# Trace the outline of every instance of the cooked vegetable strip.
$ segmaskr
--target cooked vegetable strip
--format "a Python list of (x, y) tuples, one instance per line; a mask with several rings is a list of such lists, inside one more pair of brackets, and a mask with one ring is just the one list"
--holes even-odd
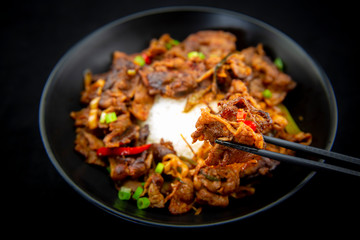
[(297, 134), (301, 132), (300, 128), (297, 125), (295, 121), (288, 110), (284, 104), (279, 104), (278, 106), (284, 114), (288, 122), (288, 123), (285, 128), (286, 131), (290, 134)]
[(217, 63), (214, 69), (213, 79), (212, 86), (212, 91), (215, 95), (217, 92), (218, 87), (217, 84), (217, 76), (219, 68), (225, 63), (229, 56), (230, 56), (234, 53), (230, 53), (224, 57), (219, 63)]
[(99, 156), (103, 156), (122, 155), (133, 155), (141, 153), (150, 148), (151, 144), (147, 144), (145, 145), (144, 145), (136, 147), (120, 147), (112, 148), (102, 147), (97, 150), (97, 155)]
[(163, 157), (163, 161), (162, 162), (164, 166), (164, 173), (180, 179), (182, 179), (186, 177), (189, 171), (189, 169), (187, 165), (177, 156), (173, 154), (168, 154)]
[[(193, 154), (193, 158), (197, 158), (197, 154), (196, 153), (188, 142), (185, 137), (181, 134), (180, 137), (181, 135), (181, 137), (189, 148)], [(191, 164), (196, 165), (196, 162), (192, 161), (194, 160), (188, 159), (186, 160), (189, 161)]]
[(91, 81), (91, 76), (92, 76), (90, 71), (87, 71), (84, 76), (85, 88), (90, 89), (96, 89), (96, 93), (97, 97), (95, 97), (91, 100), (89, 104), (90, 110), (88, 120), (88, 125), (89, 129), (93, 129), (97, 128), (98, 122), (98, 114), (99, 110), (98, 109), (98, 105), (100, 100), (100, 96), (102, 92), (103, 87), (105, 83), (106, 82), (102, 79), (97, 80), (93, 85), (90, 85)]
[(100, 97), (96, 97), (90, 102), (89, 107), (90, 105), (90, 109), (88, 121), (88, 125), (89, 129), (93, 129), (97, 128), (98, 122), (98, 104), (100, 100)]
[(202, 77), (197, 78), (196, 82), (200, 82), (210, 77), (214, 72), (215, 68), (211, 68), (202, 75), (200, 76)]
[(101, 123), (105, 123), (106, 121), (106, 117), (107, 113), (105, 112), (101, 112), (100, 118), (99, 121)]
[(204, 171), (200, 170), (200, 174), (204, 176), (205, 176), (205, 178), (211, 181), (221, 181), (221, 179), (217, 177), (213, 176), (210, 175), (205, 173)]
[(203, 96), (211, 90), (211, 86), (209, 85), (207, 88), (203, 89), (200, 90), (193, 93), (188, 96), (186, 104), (184, 110), (184, 112), (189, 112), (194, 106), (198, 104)]

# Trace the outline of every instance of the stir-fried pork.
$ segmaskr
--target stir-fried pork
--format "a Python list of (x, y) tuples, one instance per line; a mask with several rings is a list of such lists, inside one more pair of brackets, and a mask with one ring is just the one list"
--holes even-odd
[[(263, 134), (271, 134), (277, 137), (306, 144), (311, 144), (311, 134), (299, 131), (290, 133), (286, 128), (289, 124), (287, 116), (279, 107), (288, 93), (297, 85), (289, 76), (276, 66), (266, 54), (261, 44), (236, 51), (236, 37), (231, 33), (222, 31), (208, 30), (191, 34), (181, 42), (174, 39), (167, 33), (151, 41), (149, 47), (141, 52), (132, 54), (117, 51), (113, 53), (111, 65), (108, 72), (93, 74), (88, 69), (84, 75), (84, 89), (81, 93), (80, 102), (84, 105), (82, 109), (71, 112), (70, 116), (74, 119), (75, 133), (75, 150), (84, 156), (86, 162), (108, 168), (109, 174), (117, 189), (130, 186), (131, 193), (143, 187), (143, 192), (137, 197), (148, 198), (149, 206), (155, 208), (168, 207), (171, 214), (183, 214), (197, 208), (196, 214), (200, 213), (202, 205), (225, 207), (229, 204), (229, 198), (241, 198), (255, 193), (255, 188), (249, 183), (244, 184), (242, 179), (248, 180), (257, 175), (266, 175), (278, 165), (276, 161), (216, 144), (215, 139), (232, 141), (283, 153), (281, 148), (263, 143)], [(147, 120), (157, 95), (173, 99), (186, 98), (184, 112), (188, 112), (199, 103), (209, 106), (203, 108), (196, 124), (196, 130), (192, 135), (193, 142), (200, 141), (205, 142), (199, 150), (190, 149), (195, 154), (192, 159), (186, 158), (174, 150), (173, 141), (166, 140), (166, 136), (158, 143), (146, 144), (151, 128), (141, 123)], [(194, 127), (173, 125), (177, 128)], [(218, 102), (218, 108), (210, 104)]]

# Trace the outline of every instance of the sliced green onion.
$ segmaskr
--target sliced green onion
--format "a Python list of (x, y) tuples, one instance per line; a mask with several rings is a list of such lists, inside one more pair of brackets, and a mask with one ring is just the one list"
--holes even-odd
[(168, 48), (168, 50), (172, 48), (172, 44), (170, 43), (166, 43), (165, 46), (167, 50)]
[(262, 93), (263, 97), (268, 99), (272, 97), (272, 93), (269, 89), (265, 89)]
[(101, 123), (105, 123), (106, 119), (106, 114), (107, 116), (106, 112), (102, 112), (100, 116), (99, 122)]
[(126, 187), (122, 186), (119, 191), (118, 194), (119, 199), (122, 200), (129, 200), (131, 196), (131, 188)]
[(300, 129), (298, 126), (291, 115), (287, 108), (283, 104), (279, 104), (278, 106), (285, 115), (286, 120), (287, 118), (288, 123), (285, 128), (286, 132), (288, 132), (290, 134), (296, 134), (302, 131)]
[(150, 200), (146, 197), (140, 197), (142, 198), (138, 198), (137, 203), (138, 210), (139, 209), (144, 209), (149, 207), (150, 205)]
[(167, 43), (165, 45), (168, 50), (172, 48), (174, 46), (179, 45), (180, 42), (178, 40), (172, 39)]
[(196, 58), (198, 57), (199, 58), (202, 60), (205, 59), (205, 56), (202, 52), (192, 51), (193, 52), (189, 52), (187, 56), (189, 59)]
[(274, 63), (279, 70), (282, 71), (283, 71), (284, 65), (282, 60), (280, 60), (282, 59), (278, 57), (274, 59)]
[(173, 46), (178, 45), (181, 43), (179, 41), (175, 39), (171, 39), (170, 42), (170, 44), (175, 45)]
[(194, 51), (190, 52), (187, 54), (188, 59), (189, 58), (190, 59), (198, 56), (198, 52)]
[(138, 186), (134, 193), (132, 197), (134, 200), (138, 200), (141, 194), (143, 193), (144, 189), (142, 187)]
[(134, 58), (134, 63), (140, 66), (144, 66), (145, 64), (145, 60), (142, 56), (138, 55)]
[(161, 174), (164, 168), (164, 164), (160, 162), (159, 162), (156, 167), (155, 170), (155, 172)]
[(201, 52), (199, 52), (199, 58), (203, 60), (205, 59), (205, 55)]
[(107, 124), (113, 122), (117, 120), (117, 116), (115, 112), (109, 112), (111, 113), (107, 113), (105, 117), (105, 121)]

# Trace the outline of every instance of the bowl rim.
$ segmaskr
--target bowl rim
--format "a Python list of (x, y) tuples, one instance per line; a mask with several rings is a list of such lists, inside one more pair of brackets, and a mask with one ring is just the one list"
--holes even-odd
[(183, 228), (194, 228), (216, 226), (242, 220), (258, 214), (273, 207), (287, 199), (302, 188), (316, 173), (315, 171), (310, 172), (297, 186), (281, 197), (267, 205), (252, 212), (233, 218), (210, 223), (198, 224), (178, 224), (155, 221), (145, 219), (117, 211), (107, 206), (98, 199), (91, 196), (74, 182), (61, 166), (57, 160), (53, 152), (49, 143), (47, 133), (45, 127), (45, 116), (46, 100), (48, 96), (50, 87), (57, 73), (76, 49), (94, 36), (114, 26), (146, 16), (174, 12), (197, 12), (217, 14), (228, 15), (241, 19), (245, 21), (264, 28), (277, 35), (288, 40), (303, 52), (319, 75), (324, 88), (327, 92), (330, 103), (333, 107), (331, 133), (325, 149), (330, 150), (332, 147), (336, 136), (338, 121), (338, 111), (336, 98), (331, 84), (329, 79), (324, 71), (316, 61), (294, 40), (279, 30), (264, 22), (253, 17), (234, 11), (221, 8), (198, 6), (173, 6), (169, 7), (163, 7), (140, 11), (120, 18), (110, 22), (95, 30), (83, 38), (66, 51), (56, 64), (46, 81), (42, 93), (39, 106), (39, 128), (42, 141), (46, 152), (52, 164), (65, 181), (78, 193), (87, 200), (98, 207), (115, 216), (128, 221), (148, 226)]

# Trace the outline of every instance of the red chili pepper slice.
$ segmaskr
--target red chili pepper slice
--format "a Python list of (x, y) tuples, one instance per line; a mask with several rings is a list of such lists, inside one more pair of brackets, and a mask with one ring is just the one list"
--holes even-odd
[(249, 120), (245, 120), (243, 121), (244, 123), (245, 124), (250, 127), (253, 131), (255, 131), (257, 126), (256, 125), (253, 121)]
[(97, 155), (100, 156), (122, 155), (134, 155), (142, 152), (150, 148), (151, 144), (145, 144), (145, 145), (134, 147), (118, 147), (112, 148), (102, 147), (97, 150)]
[(151, 64), (151, 59), (149, 55), (148, 57), (148, 55), (144, 53), (143, 55), (142, 53), (142, 56), (144, 60), (147, 65)]
[(253, 131), (255, 131), (257, 126), (256, 126), (255, 122), (254, 122), (250, 120), (244, 120), (246, 119), (247, 113), (242, 109), (238, 109), (238, 111), (236, 117), (237, 122), (245, 122), (243, 123), (250, 127)]
[(238, 122), (243, 121), (244, 121), (247, 115), (247, 113), (242, 109), (238, 109), (238, 111), (236, 117), (236, 118)]

